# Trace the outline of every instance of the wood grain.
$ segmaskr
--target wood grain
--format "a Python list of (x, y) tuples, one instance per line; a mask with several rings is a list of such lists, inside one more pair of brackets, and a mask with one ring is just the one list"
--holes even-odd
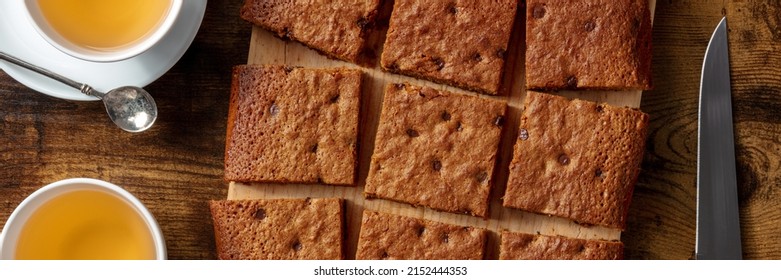
[(225, 198), (227, 187), (222, 179), (223, 149), (231, 66), (246, 61), (251, 25), (238, 19), (239, 1), (210, 0), (202, 27), (193, 44), (181, 60), (169, 72), (146, 88), (155, 98), (160, 110), (160, 117), (149, 131), (138, 134), (130, 134), (116, 128), (109, 120), (101, 102), (76, 102), (55, 99), (30, 90), (2, 73), (0, 77), (0, 177), (0, 223), (4, 224), (15, 207), (28, 195), (38, 188), (58, 180), (73, 177), (89, 177), (109, 181), (125, 188), (138, 197), (149, 208), (160, 224), (167, 242), (169, 259), (209, 259), (215, 257), (213, 236), (207, 200)]
[(728, 18), (732, 90), (736, 139), (736, 150), (743, 245), (745, 258), (756, 259), (781, 259), (781, 208), (779, 204), (781, 198), (781, 111), (781, 46), (781, 4), (777, 1), (731, 1), (725, 10)]

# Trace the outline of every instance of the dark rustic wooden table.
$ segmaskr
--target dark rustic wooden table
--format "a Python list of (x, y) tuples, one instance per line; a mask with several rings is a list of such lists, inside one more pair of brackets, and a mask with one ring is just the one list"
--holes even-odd
[[(216, 257), (207, 200), (226, 198), (227, 185), (222, 178), (225, 127), (232, 65), (246, 63), (251, 26), (237, 17), (241, 1), (211, 0), (198, 36), (183, 58), (169, 72), (146, 88), (155, 96), (161, 115), (154, 127), (144, 133), (132, 134), (116, 129), (106, 116), (101, 103), (64, 101), (34, 92), (0, 71), (0, 225), (4, 224), (15, 207), (28, 195), (43, 185), (69, 177), (93, 177), (121, 185), (140, 198), (155, 215), (164, 231), (170, 259), (208, 259)], [(631, 208), (628, 228), (621, 237), (626, 246), (626, 257), (633, 259), (687, 259), (693, 256), (695, 238), (697, 123), (699, 81), (703, 55), (711, 33), (722, 16), (728, 16), (738, 174), (744, 253), (746, 259), (781, 259), (781, 112), (781, 4), (770, 1), (661, 1), (657, 2), (653, 36), (654, 48), (653, 66), (655, 89), (643, 94), (641, 109), (652, 116), (645, 157)]]

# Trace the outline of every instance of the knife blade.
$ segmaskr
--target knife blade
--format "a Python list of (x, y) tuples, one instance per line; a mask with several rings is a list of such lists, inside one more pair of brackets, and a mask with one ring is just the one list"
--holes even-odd
[(736, 175), (730, 79), (726, 16), (721, 21), (715, 30), (708, 45), (703, 64), (700, 89), (698, 139), (697, 188), (697, 216), (695, 253), (697, 259), (742, 259), (742, 253)]

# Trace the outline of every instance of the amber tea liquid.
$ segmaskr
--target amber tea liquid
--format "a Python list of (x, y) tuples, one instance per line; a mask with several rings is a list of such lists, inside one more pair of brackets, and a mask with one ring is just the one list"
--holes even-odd
[(163, 20), (171, 7), (171, 0), (38, 0), (39, 7), (44, 17), (52, 28), (65, 39), (78, 46), (99, 50), (109, 50), (125, 46), (143, 38), (148, 34), (152, 33)]
[(16, 249), (16, 259), (56, 260), (63, 259), (91, 260), (124, 259), (155, 259), (155, 250), (153, 238), (149, 228), (138, 211), (127, 202), (110, 193), (93, 190), (76, 190), (58, 196), (46, 202), (33, 213), (21, 230)]

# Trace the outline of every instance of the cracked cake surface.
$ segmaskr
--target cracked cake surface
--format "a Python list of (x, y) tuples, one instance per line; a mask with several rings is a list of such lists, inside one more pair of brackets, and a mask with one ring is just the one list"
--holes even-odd
[(240, 12), (240, 16), (245, 20), (272, 32), (278, 37), (297, 41), (328, 56), (356, 63), (362, 61), (362, 55), (367, 44), (366, 40), (369, 32), (373, 25), (380, 5), (380, 0), (342, 0), (322, 1), (300, 0), (246, 0)]
[(510, 166), (508, 183), (503, 199), (503, 206), (544, 214), (567, 218), (583, 224), (599, 225), (611, 228), (624, 229), (626, 222), (626, 216), (643, 157), (649, 116), (636, 109), (615, 107), (582, 100), (572, 100), (556, 95), (528, 91)]
[(499, 94), (511, 33), (518, 5), (517, 0), (483, 1), (466, 0), (448, 1), (395, 0), (381, 59), (381, 67), (388, 71), (434, 81), (488, 94)]
[(622, 259), (624, 247), (620, 241), (590, 240), (558, 236), (548, 236), (537, 234), (531, 234), (505, 231), (501, 233), (500, 242), (500, 260), (615, 260)]
[(355, 181), (362, 72), (358, 70), (297, 68), (278, 65), (242, 65), (234, 68), (228, 117), (225, 154), (225, 180), (248, 183), (259, 182), (292, 183), (320, 183), (340, 185), (353, 185)]
[(302, 259), (343, 259), (344, 221), (343, 200), (335, 198), (314, 198), (308, 199), (233, 200), (210, 201), (209, 205), (212, 216), (218, 257), (225, 260), (279, 260)]
[(404, 260), (435, 260), (452, 259), (479, 260), (483, 259), (487, 237), (487, 230), (478, 228), (460, 226), (380, 212), (364, 211), (355, 259), (362, 260), (379, 260), (383, 259)]
[(406, 84), (389, 84), (386, 89), (365, 190), (365, 196), (398, 201), (443, 211), (487, 217), (489, 195), (492, 184), (497, 151), (504, 124), (507, 102), (459, 94)]
[(651, 32), (652, 26), (648, 0), (584, 0), (580, 1), (558, 0), (528, 0), (526, 11), (526, 87), (530, 89), (551, 90), (575, 89), (610, 90), (651, 90)]

